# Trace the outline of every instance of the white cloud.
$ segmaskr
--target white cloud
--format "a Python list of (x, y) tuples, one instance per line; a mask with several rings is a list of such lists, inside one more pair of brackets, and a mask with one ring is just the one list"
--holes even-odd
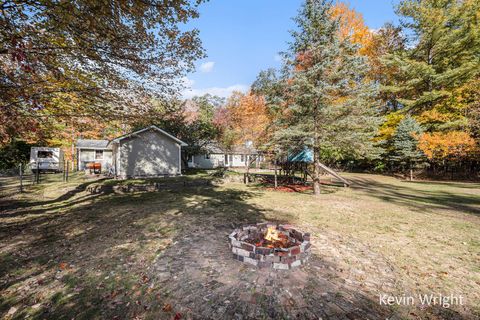
[(215, 62), (211, 61), (203, 63), (202, 63), (199, 69), (200, 69), (201, 72), (208, 73), (212, 71), (215, 64)]
[(226, 98), (230, 96), (233, 91), (247, 92), (250, 86), (241, 84), (236, 84), (231, 86), (225, 87), (215, 87), (196, 89), (190, 88), (186, 88), (183, 92), (182, 96), (186, 99), (189, 99), (195, 96), (201, 96), (208, 93), (214, 95)]

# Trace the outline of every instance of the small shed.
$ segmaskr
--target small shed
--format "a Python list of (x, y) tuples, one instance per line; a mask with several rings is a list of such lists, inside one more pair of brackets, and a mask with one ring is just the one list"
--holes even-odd
[(150, 177), (177, 175), (181, 175), (181, 146), (187, 146), (186, 143), (164, 131), (156, 126), (152, 125), (143, 129), (118, 137), (110, 142), (113, 152), (113, 164), (115, 173), (117, 177), (122, 178)]
[(112, 147), (113, 146), (109, 145), (109, 140), (99, 140), (83, 139), (79, 139), (76, 144), (77, 154), (77, 170), (86, 170), (88, 163), (100, 163), (101, 165), (102, 171), (107, 171), (111, 168), (112, 164)]

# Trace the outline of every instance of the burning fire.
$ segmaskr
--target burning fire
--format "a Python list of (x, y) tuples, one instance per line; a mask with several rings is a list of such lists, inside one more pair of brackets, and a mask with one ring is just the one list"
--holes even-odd
[(264, 238), (260, 240), (261, 241), (254, 244), (257, 246), (262, 246), (270, 248), (284, 248), (288, 247), (288, 241), (289, 243), (288, 236), (287, 236), (278, 230), (277, 230), (275, 226), (268, 226), (266, 234), (265, 232)]
[(281, 240), (280, 233), (274, 226), (269, 226), (266, 233), (264, 237), (264, 239), (272, 242), (279, 241)]

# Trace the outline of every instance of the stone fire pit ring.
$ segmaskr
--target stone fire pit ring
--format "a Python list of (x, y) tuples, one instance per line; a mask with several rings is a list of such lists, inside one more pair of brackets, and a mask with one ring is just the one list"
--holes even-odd
[[(301, 232), (290, 225), (282, 225), (271, 223), (259, 223), (255, 225), (244, 226), (243, 228), (235, 229), (229, 236), (229, 241), (234, 259), (241, 261), (260, 268), (270, 268), (283, 270), (287, 270), (295, 268), (305, 264), (309, 259), (311, 246), (310, 241), (310, 234)], [(289, 242), (293, 245), (286, 248), (275, 248), (259, 246), (253, 243), (256, 239), (263, 238), (268, 229), (272, 227), (289, 238)]]

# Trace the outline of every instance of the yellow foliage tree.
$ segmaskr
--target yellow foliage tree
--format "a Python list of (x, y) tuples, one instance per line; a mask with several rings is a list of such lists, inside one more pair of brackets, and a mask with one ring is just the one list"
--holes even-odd
[(475, 140), (471, 137), (469, 133), (461, 131), (452, 131), (443, 133), (442, 132), (424, 133), (419, 140), (419, 147), (430, 160), (442, 160), (446, 159), (455, 160), (459, 160), (466, 157), (475, 151), (476, 147)]
[(338, 19), (340, 24), (339, 33), (341, 40), (349, 38), (350, 41), (356, 44), (360, 45), (359, 53), (364, 55), (366, 49), (372, 40), (372, 33), (369, 29), (365, 24), (363, 17), (360, 13), (349, 7), (348, 4), (339, 1), (332, 7), (331, 14), (332, 18)]
[(405, 116), (405, 115), (399, 112), (394, 112), (385, 116), (385, 120), (380, 127), (376, 138), (377, 141), (386, 140), (388, 140), (392, 138), (398, 125)]

